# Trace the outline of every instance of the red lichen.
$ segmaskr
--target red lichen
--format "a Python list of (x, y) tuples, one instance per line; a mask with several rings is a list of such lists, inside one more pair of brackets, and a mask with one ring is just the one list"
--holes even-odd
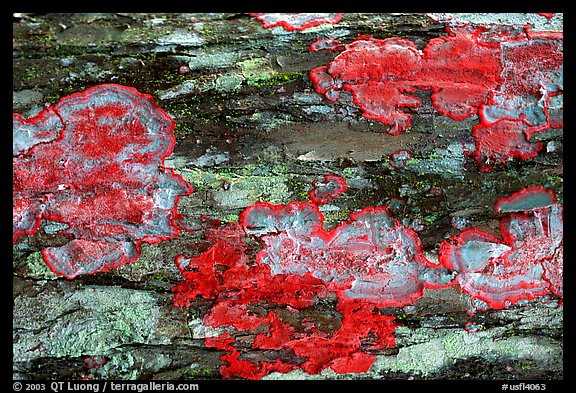
[(399, 38), (377, 39), (367, 36), (358, 37), (354, 42), (345, 46), (346, 50), (338, 55), (329, 66), (319, 67), (311, 71), (310, 76), (316, 91), (332, 101), (338, 100), (340, 89), (351, 92), (355, 103), (361, 108), (365, 117), (390, 125), (389, 133), (395, 135), (410, 127), (410, 116), (398, 109), (402, 107), (418, 108), (421, 100), (409, 94), (417, 89), (432, 90), (433, 105), (444, 115), (460, 120), (477, 113), (478, 107), (487, 100), (489, 92), (497, 88), (500, 82), (499, 75), (501, 68), (496, 49), (476, 44), (473, 34), (462, 34), (432, 39), (422, 52), (410, 41)]
[(530, 210), (550, 207), (557, 204), (557, 199), (554, 193), (550, 190), (537, 186), (529, 187), (515, 193), (508, 197), (502, 198), (498, 200), (494, 207), (495, 211), (505, 213)]
[(324, 24), (336, 24), (341, 20), (344, 14), (342, 13), (250, 13), (250, 15), (261, 21), (264, 28), (268, 28), (281, 26), (283, 28), (287, 31), (302, 31), (306, 29)]
[(549, 19), (552, 19), (554, 17), (555, 13), (538, 13), (538, 15), (543, 16)]
[(140, 252), (140, 248), (138, 244), (130, 241), (123, 242), (119, 241), (102, 241), (75, 239), (62, 246), (45, 248), (42, 252), (43, 259), (53, 272), (71, 279), (82, 274), (92, 274), (96, 272), (104, 272), (138, 260)]
[(412, 95), (416, 90), (431, 90), (432, 105), (443, 115), (459, 120), (478, 114), (481, 122), (474, 129), (473, 135), (476, 141), (476, 161), (482, 172), (492, 168), (491, 162), (504, 162), (512, 158), (526, 159), (534, 156), (542, 149), (542, 144), (533, 142), (533, 135), (548, 129), (563, 127), (562, 113), (563, 37), (561, 33), (530, 35), (523, 31), (510, 28), (478, 28), (461, 27), (448, 29), (450, 36), (432, 39), (421, 52), (412, 41), (400, 38), (377, 39), (363, 35), (350, 44), (329, 65), (311, 69), (310, 78), (316, 91), (332, 102), (337, 101), (342, 90), (350, 92), (355, 104), (359, 106), (364, 117), (389, 125), (389, 134), (396, 135), (410, 127), (411, 115), (400, 108), (419, 108), (420, 100)]
[[(422, 295), (425, 288), (438, 288), (453, 285), (453, 274), (443, 267), (433, 265), (424, 257), (422, 247), (416, 234), (391, 217), (385, 207), (372, 207), (350, 214), (350, 220), (327, 232), (323, 227), (324, 218), (315, 203), (292, 202), (287, 205), (255, 204), (242, 211), (238, 223), (230, 223), (224, 228), (207, 230), (206, 239), (214, 245), (198, 257), (188, 258), (180, 254), (175, 261), (184, 279), (173, 289), (175, 306), (188, 307), (199, 297), (214, 302), (202, 319), (205, 325), (227, 329), (221, 336), (207, 338), (205, 344), (209, 347), (227, 352), (220, 357), (224, 362), (220, 369), (222, 377), (258, 379), (274, 371), (285, 373), (298, 368), (315, 375), (328, 367), (337, 373), (352, 373), (367, 372), (375, 359), (375, 352), (394, 346), (395, 318), (381, 313), (378, 308), (410, 304)], [(328, 327), (321, 322), (325, 319), (308, 317), (318, 303), (335, 297), (334, 319)], [(250, 258), (246, 235), (257, 237), (264, 248), (257, 253), (254, 261)], [(267, 351), (266, 359), (255, 363), (243, 356), (246, 348)], [(328, 174), (325, 178), (326, 185), (332, 180), (340, 186), (345, 185), (342, 178)], [(245, 336), (254, 337), (246, 341)]]
[(391, 154), (389, 161), (390, 166), (394, 168), (398, 169), (404, 166), (409, 159), (412, 158), (412, 154), (407, 150), (400, 150)]
[[(392, 334), (395, 327), (394, 318), (377, 312), (374, 305), (366, 302), (350, 300), (342, 300), (337, 304), (336, 309), (342, 316), (341, 327), (330, 337), (324, 337), (317, 335), (306, 336), (293, 340), (287, 344), (286, 348), (292, 349), (297, 356), (308, 358), (301, 365), (302, 369), (312, 374), (318, 373), (328, 367), (337, 373), (356, 373), (367, 372), (375, 359), (375, 355), (358, 350), (361, 346), (366, 345), (367, 350), (380, 350), (395, 346), (395, 340)], [(316, 349), (314, 356), (309, 356), (312, 348)], [(376, 338), (369, 339), (370, 335)]]
[(424, 288), (436, 288), (449, 285), (452, 277), (446, 270), (437, 268), (424, 257), (420, 241), (416, 233), (392, 218), (385, 207), (369, 207), (350, 215), (350, 221), (342, 223), (330, 231), (323, 229), (323, 216), (314, 204), (292, 202), (287, 205), (271, 205), (267, 203), (258, 203), (245, 209), (238, 219), (248, 233), (260, 236), (267, 246), (257, 254), (257, 262), (270, 266), (275, 274), (310, 274), (329, 283), (329, 289), (340, 292), (343, 299), (366, 299), (379, 307), (403, 306), (422, 296)]
[(55, 112), (53, 108), (45, 108), (42, 112), (33, 118), (25, 120), (18, 115), (13, 115), (13, 129), (19, 132), (13, 134), (13, 155), (24, 154), (35, 145), (41, 143), (48, 143), (57, 139), (60, 137), (60, 130), (64, 127), (60, 118)]
[(323, 183), (316, 180), (312, 183), (312, 188), (308, 194), (310, 199), (313, 203), (318, 205), (328, 203), (337, 198), (348, 190), (348, 188), (345, 179), (339, 176), (329, 174), (324, 176)]
[[(562, 210), (553, 193), (540, 187), (531, 187), (499, 201), (494, 207), (497, 212), (508, 213), (501, 226), (502, 240), (476, 229), (469, 229), (441, 244), (438, 267), (425, 259), (418, 235), (390, 216), (386, 207), (370, 207), (351, 214), (349, 220), (326, 232), (323, 227), (323, 215), (314, 203), (294, 202), (284, 205), (257, 203), (242, 212), (237, 223), (207, 230), (206, 239), (214, 245), (197, 257), (178, 256), (176, 262), (184, 279), (173, 288), (175, 305), (188, 308), (198, 297), (211, 301), (211, 307), (203, 317), (204, 325), (225, 329), (225, 333), (205, 339), (205, 346), (225, 352), (220, 369), (222, 377), (258, 379), (272, 372), (285, 373), (299, 368), (314, 375), (328, 368), (337, 373), (367, 372), (375, 360), (375, 352), (394, 346), (394, 318), (381, 313), (378, 308), (410, 305), (421, 296), (426, 288), (435, 289), (457, 284), (470, 295), (477, 308), (503, 308), (520, 301), (548, 294), (562, 295)], [(326, 325), (323, 318), (312, 317), (319, 302), (334, 304), (333, 321)], [(258, 238), (263, 247), (252, 260), (247, 235)], [(253, 361), (245, 354), (252, 350), (262, 351), (265, 360)], [(465, 328), (470, 331), (477, 329), (468, 323)]]
[[(311, 306), (313, 297), (321, 295), (325, 291), (323, 282), (309, 275), (305, 276), (271, 275), (269, 266), (261, 264), (250, 264), (250, 260), (247, 250), (247, 246), (243, 240), (244, 231), (237, 223), (228, 223), (226, 227), (219, 229), (209, 229), (206, 234), (206, 239), (215, 245), (197, 258), (188, 258), (182, 255), (178, 256), (175, 261), (185, 279), (174, 290), (175, 294), (174, 305), (187, 307), (198, 296), (208, 300), (217, 298), (231, 296), (239, 304), (246, 304), (264, 299), (274, 303), (288, 305), (295, 308)], [(246, 279), (253, 276), (251, 280)]]
[[(562, 110), (563, 106), (561, 101), (563, 92), (563, 39), (551, 35), (525, 40), (519, 39), (501, 43), (503, 68), (502, 75), (502, 86), (492, 94), (490, 101), (483, 105), (479, 113), (481, 123), (474, 127), (473, 132), (477, 147), (475, 157), (480, 170), (486, 171), (492, 168), (491, 162), (504, 162), (508, 159), (515, 158), (526, 159), (536, 156), (543, 146), (542, 142), (533, 142), (533, 135), (548, 129), (563, 128)], [(537, 62), (532, 60), (538, 58)]]
[(172, 153), (175, 142), (173, 134), (174, 122), (165, 112), (158, 108), (151, 96), (139, 93), (133, 88), (110, 84), (90, 88), (83, 92), (70, 95), (27, 121), (15, 113), (13, 134), (16, 141), (13, 159), (13, 242), (21, 236), (36, 233), (42, 219), (58, 221), (69, 226), (60, 232), (69, 238), (70, 242), (60, 247), (50, 247), (43, 250), (44, 260), (55, 273), (70, 278), (83, 274), (107, 270), (138, 259), (141, 242), (153, 243), (178, 236), (174, 222), (179, 197), (191, 193), (192, 188), (178, 175), (163, 166), (165, 158)]
[(486, 303), (490, 308), (497, 309), (505, 308), (522, 300), (530, 300), (550, 293), (562, 297), (563, 250), (562, 206), (556, 203), (556, 199), (551, 191), (538, 187), (530, 187), (498, 201), (495, 207), (496, 211), (509, 212), (508, 216), (502, 219), (500, 229), (502, 240), (492, 235), (474, 228), (468, 229), (440, 245), (439, 260), (442, 265), (457, 272), (456, 281), (464, 291), (470, 294), (473, 299), (478, 299)]
[(475, 140), (476, 149), (474, 154), (479, 170), (485, 172), (491, 169), (497, 164), (503, 164), (515, 158), (523, 160), (535, 157), (543, 147), (543, 142), (531, 142), (527, 140), (525, 132), (527, 128), (522, 122), (507, 120), (501, 120), (490, 126), (479, 124), (473, 127), (472, 134)]
[(107, 362), (107, 358), (103, 356), (96, 356), (92, 357), (88, 357), (84, 359), (84, 363), (87, 369), (91, 369), (105, 365)]
[(339, 51), (343, 49), (343, 45), (337, 40), (333, 38), (327, 37), (329, 38), (319, 37), (315, 42), (310, 45), (309, 50), (311, 52), (317, 52), (321, 50)]
[[(175, 305), (188, 307), (198, 296), (215, 302), (203, 319), (204, 324), (214, 327), (231, 327), (235, 329), (216, 337), (205, 338), (206, 346), (227, 352), (220, 357), (225, 363), (220, 369), (223, 378), (241, 378), (258, 379), (274, 371), (286, 373), (299, 367), (310, 373), (318, 373), (328, 367), (339, 373), (367, 371), (376, 356), (361, 349), (376, 350), (395, 346), (393, 317), (380, 314), (373, 305), (357, 300), (338, 299), (336, 311), (341, 314), (340, 328), (331, 333), (300, 313), (329, 295), (330, 291), (327, 283), (309, 274), (274, 274), (268, 265), (250, 261), (242, 227), (235, 223), (229, 223), (225, 228), (207, 231), (207, 239), (215, 245), (197, 258), (178, 257), (176, 262), (184, 278), (180, 284), (173, 288)], [(255, 335), (249, 348), (270, 351), (277, 357), (272, 361), (261, 361), (257, 363), (241, 358), (244, 344), (236, 338), (248, 334)], [(283, 359), (283, 353), (302, 360), (299, 365)], [(267, 304), (269, 311), (262, 311), (261, 303)]]

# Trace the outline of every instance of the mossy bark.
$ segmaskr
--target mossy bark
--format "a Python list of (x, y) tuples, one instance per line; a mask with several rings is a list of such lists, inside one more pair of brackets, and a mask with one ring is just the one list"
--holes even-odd
[[(324, 25), (299, 32), (288, 32), (280, 28), (268, 29), (247, 14), (16, 14), (13, 19), (13, 110), (28, 118), (63, 97), (101, 83), (126, 84), (152, 96), (176, 121), (176, 148), (166, 163), (193, 185), (195, 193), (180, 200), (179, 211), (195, 220), (203, 216), (228, 222), (237, 221), (239, 213), (254, 202), (287, 203), (292, 200), (307, 201), (311, 182), (330, 172), (344, 177), (350, 190), (325, 209), (326, 228), (347, 219), (349, 213), (364, 207), (388, 204), (393, 197), (405, 200), (394, 216), (410, 225), (422, 224), (420, 238), (428, 256), (434, 257), (441, 241), (460, 232), (454, 226), (454, 219), (498, 235), (500, 217), (491, 209), (497, 200), (525, 187), (539, 185), (553, 190), (562, 204), (563, 196), (562, 130), (544, 135), (546, 148), (534, 159), (512, 162), (481, 174), (467, 151), (475, 147), (470, 131), (477, 117), (457, 122), (441, 115), (432, 107), (429, 93), (418, 93), (423, 105), (412, 111), (412, 127), (398, 136), (389, 135), (384, 124), (365, 119), (348, 96), (334, 104), (314, 92), (307, 72), (331, 61), (338, 53), (328, 50), (311, 53), (307, 48), (319, 37), (333, 37), (346, 44), (361, 35), (408, 38), (422, 49), (430, 39), (446, 35), (444, 27), (422, 14), (347, 14), (337, 25)], [(64, 241), (45, 221), (35, 235), (20, 238), (14, 246), (13, 274), (14, 320), (14, 377), (19, 378), (59, 379), (102, 378), (129, 379), (141, 378), (178, 379), (219, 378), (220, 352), (205, 348), (203, 339), (221, 333), (200, 323), (211, 303), (200, 299), (187, 310), (173, 307), (170, 290), (181, 278), (173, 259), (182, 252), (194, 257), (210, 247), (202, 230), (181, 233), (177, 239), (143, 247), (139, 261), (105, 273), (68, 280), (57, 276), (42, 264), (40, 250)], [(563, 309), (557, 299), (468, 316), (470, 298), (455, 287), (428, 292), (411, 307), (386, 310), (402, 325), (396, 330), (397, 347), (380, 355), (369, 373), (342, 375), (326, 373), (321, 378), (532, 379), (562, 379)], [(389, 165), (390, 153), (404, 149), (413, 155), (401, 169)], [(83, 359), (104, 355), (107, 364), (89, 369)], [(474, 335), (463, 328), (470, 320), (481, 327)], [(311, 377), (297, 371), (273, 378)], [(324, 318), (321, 306), (310, 318)], [(183, 64), (191, 69), (187, 74), (179, 71)]]

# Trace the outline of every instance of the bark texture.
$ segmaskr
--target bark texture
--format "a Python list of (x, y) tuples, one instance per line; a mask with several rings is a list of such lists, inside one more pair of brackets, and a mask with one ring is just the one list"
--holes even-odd
[[(499, 236), (500, 215), (493, 211), (496, 200), (533, 185), (553, 190), (561, 204), (563, 200), (562, 128), (541, 135), (545, 147), (534, 159), (517, 160), (480, 173), (470, 153), (475, 148), (470, 129), (479, 122), (476, 115), (460, 121), (441, 115), (432, 105), (429, 91), (416, 91), (421, 107), (404, 110), (413, 116), (409, 132), (389, 136), (387, 125), (364, 118), (348, 93), (333, 103), (314, 91), (309, 75), (311, 69), (329, 64), (339, 52), (329, 50), (309, 51), (309, 46), (320, 37), (331, 37), (346, 45), (362, 35), (406, 38), (422, 50), (431, 39), (447, 35), (444, 23), (436, 23), (424, 14), (345, 14), (340, 22), (291, 32), (279, 27), (264, 30), (261, 22), (247, 14), (15, 14), (13, 18), (13, 110), (27, 118), (68, 95), (102, 83), (123, 84), (150, 95), (175, 121), (176, 147), (166, 163), (194, 187), (194, 193), (181, 199), (178, 210), (192, 221), (203, 222), (202, 217), (234, 223), (245, 208), (261, 201), (276, 204), (307, 200), (311, 184), (329, 172), (346, 178), (348, 191), (323, 208), (326, 229), (348, 219), (350, 213), (369, 206), (386, 206), (396, 198), (403, 200), (393, 216), (417, 230), (427, 258), (434, 261), (441, 242), (461, 232), (457, 227), (474, 227)], [(51, 272), (42, 261), (41, 250), (67, 241), (45, 220), (35, 235), (19, 237), (13, 252), (13, 372), (16, 379), (78, 379), (82, 378), (139, 379), (219, 379), (223, 352), (206, 346), (205, 339), (222, 333), (202, 322), (213, 303), (199, 298), (187, 308), (174, 307), (172, 289), (183, 278), (174, 262), (177, 255), (197, 256), (213, 245), (205, 237), (205, 229), (182, 231), (176, 239), (142, 246), (142, 256), (135, 262), (107, 272), (68, 280)], [(485, 379), (563, 379), (563, 306), (554, 295), (504, 309), (468, 314), (471, 299), (457, 287), (427, 291), (410, 306), (385, 308), (382, 312), (396, 317), (395, 347), (375, 352), (376, 359), (368, 372), (339, 374), (328, 369), (314, 376), (300, 370), (270, 373), (266, 378)], [(534, 14), (475, 15), (467, 16), (476, 23), (491, 21), (521, 25), (527, 22), (549, 31), (562, 31), (562, 14), (549, 18)], [(341, 316), (329, 300), (306, 309), (307, 317), (318, 326), (339, 325)], [(242, 346), (243, 357), (255, 363), (276, 358), (278, 353)], [(413, 155), (400, 169), (390, 165), (390, 155), (404, 149)], [(263, 245), (253, 241), (252, 256)], [(91, 368), (90, 357), (103, 364)], [(298, 362), (287, 353), (284, 360)]]

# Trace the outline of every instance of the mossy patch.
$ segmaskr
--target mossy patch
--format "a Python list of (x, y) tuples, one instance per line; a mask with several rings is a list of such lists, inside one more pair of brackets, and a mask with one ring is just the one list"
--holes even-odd
[(54, 280), (60, 277), (51, 271), (44, 261), (41, 252), (33, 252), (26, 257), (21, 264), (25, 264), (28, 269), (26, 276), (32, 278), (37, 279)]
[(266, 82), (273, 78), (277, 74), (272, 68), (269, 59), (265, 58), (257, 58), (251, 59), (237, 63), (240, 68), (242, 76), (246, 79), (247, 84), (250, 86), (259, 87), (261, 84)]

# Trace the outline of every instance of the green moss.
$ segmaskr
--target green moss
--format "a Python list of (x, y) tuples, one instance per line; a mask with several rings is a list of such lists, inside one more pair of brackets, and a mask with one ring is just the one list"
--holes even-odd
[(165, 83), (172, 85), (173, 84), (181, 83), (190, 78), (185, 74), (181, 74), (175, 66), (173, 69), (169, 69), (165, 70), (161, 73), (159, 77), (155, 78), (153, 81)]
[(326, 224), (333, 224), (337, 225), (344, 221), (346, 221), (350, 219), (350, 214), (351, 210), (346, 208), (341, 208), (338, 210), (331, 211), (325, 212), (323, 213), (324, 217), (324, 220)]
[(289, 169), (289, 165), (285, 163), (280, 163), (276, 164), (272, 167), (271, 172), (280, 175), (284, 175), (288, 173)]
[(306, 72), (298, 72), (280, 73), (276, 72), (276, 73), (266, 80), (262, 80), (255, 83), (249, 84), (249, 85), (260, 89), (266, 87), (276, 87), (285, 84), (294, 80), (298, 79), (307, 74)]
[(187, 380), (191, 380), (207, 378), (214, 378), (219, 376), (219, 372), (217, 368), (201, 368), (195, 369), (187, 368), (182, 371), (180, 375), (180, 379)]
[(190, 135), (193, 130), (192, 129), (188, 124), (181, 122), (176, 122), (176, 124), (174, 130), (174, 135), (178, 138), (184, 137)]
[(15, 80), (26, 81), (34, 80), (39, 78), (43, 76), (42, 75), (36, 66), (31, 66), (22, 71), (16, 72), (15, 72), (13, 76)]
[(170, 113), (176, 118), (177, 128), (176, 133), (184, 131), (181, 135), (188, 135), (192, 130), (188, 128), (180, 119), (186, 119), (187, 121), (196, 120), (202, 120), (208, 122), (224, 124), (229, 127), (234, 125), (230, 120), (246, 114), (244, 110), (229, 109), (227, 108), (212, 109), (211, 104), (220, 101), (225, 100), (227, 96), (221, 93), (206, 93), (202, 94), (198, 94), (167, 102), (163, 104), (163, 108)]
[(507, 329), (503, 334), (504, 337), (517, 336), (519, 336), (527, 334), (531, 334), (531, 332), (529, 329), (525, 329), (509, 328), (511, 329)]
[(47, 279), (52, 280), (59, 278), (60, 277), (51, 271), (44, 261), (41, 252), (34, 252), (27, 256), (25, 260), (24, 259), (24, 264), (28, 267), (29, 271), (28, 276), (35, 278)]
[(412, 165), (420, 163), (422, 160), (418, 158), (411, 157), (411, 158), (406, 161), (405, 164), (406, 165)]
[[(51, 340), (47, 349), (51, 355), (58, 357), (69, 356), (80, 356), (84, 354), (102, 354), (123, 343), (131, 342), (144, 344), (152, 342), (168, 342), (158, 336), (157, 328), (160, 311), (156, 298), (147, 292), (131, 290), (117, 287), (96, 287), (90, 286), (77, 290), (71, 295), (52, 305), (48, 318), (60, 321), (67, 321), (59, 331), (59, 335)], [(68, 311), (75, 308), (81, 309), (84, 316), (80, 323), (80, 315), (72, 314)]]
[(309, 182), (301, 181), (295, 177), (291, 177), (287, 182), (288, 188), (291, 194), (295, 196), (298, 200), (303, 201), (309, 201), (309, 194), (310, 186)]
[[(158, 272), (147, 275), (146, 281), (148, 282), (152, 281), (165, 282), (170, 282), (170, 278), (167, 273), (161, 272)], [(150, 288), (144, 288), (147, 289), (154, 290), (157, 288), (156, 285), (150, 285)]]
[(262, 86), (262, 84), (268, 81), (278, 73), (272, 69), (269, 59), (265, 58), (257, 58), (251, 59), (237, 63), (241, 70), (242, 75), (246, 80), (246, 81), (249, 86), (258, 87)]
[(238, 222), (239, 215), (237, 214), (226, 214), (222, 216), (221, 219), (224, 222)]
[[(262, 201), (276, 204), (287, 203), (290, 199), (290, 194), (287, 184), (287, 175), (278, 175), (256, 176), (251, 173), (254, 171), (244, 172), (240, 169), (234, 168), (226, 168), (216, 171), (205, 169), (202, 170), (198, 169), (188, 170), (182, 173), (183, 177), (194, 186), (197, 192), (210, 191), (213, 198), (219, 208), (228, 209), (243, 208), (252, 204), (257, 201)], [(229, 183), (229, 187), (226, 191), (222, 189), (223, 180)]]
[(443, 213), (437, 212), (437, 213), (426, 215), (421, 218), (426, 222), (430, 224), (434, 224), (436, 222), (441, 218), (445, 216), (445, 214)]
[(558, 186), (563, 184), (563, 177), (561, 176), (555, 175), (557, 176), (548, 176), (546, 179), (546, 184), (550, 186)]
[(523, 370), (530, 370), (534, 369), (534, 365), (533, 364), (534, 362), (527, 360), (520, 360), (516, 362), (516, 367), (519, 368)]
[(347, 167), (343, 169), (342, 172), (343, 177), (347, 178), (352, 177), (357, 173), (357, 169), (353, 167)]

